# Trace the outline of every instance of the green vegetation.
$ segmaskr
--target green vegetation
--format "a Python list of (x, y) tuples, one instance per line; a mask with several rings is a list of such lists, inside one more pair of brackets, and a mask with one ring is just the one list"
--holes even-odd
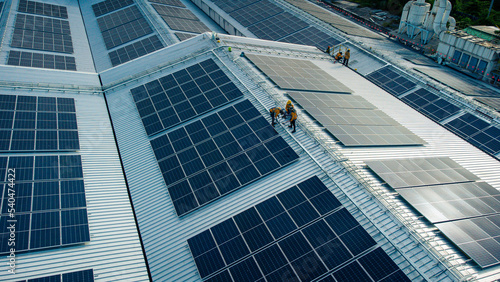
[[(500, 26), (500, 0), (496, 0), (489, 17), (487, 18), (491, 0), (449, 0), (452, 4), (452, 10), (451, 15), (456, 19), (457, 25), (457, 29), (463, 29), (472, 25), (487, 25)], [(376, 9), (386, 10), (395, 15), (401, 15), (403, 7), (410, 0), (350, 0), (350, 2), (358, 3), (360, 7), (368, 7)], [(434, 0), (427, 0), (426, 2), (433, 4)]]

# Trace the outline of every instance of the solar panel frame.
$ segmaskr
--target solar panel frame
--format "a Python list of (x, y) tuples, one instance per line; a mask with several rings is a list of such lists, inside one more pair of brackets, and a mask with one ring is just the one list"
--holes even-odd
[(42, 15), (47, 16), (61, 18), (66, 19), (68, 18), (67, 7), (63, 6), (56, 5), (39, 2), (23, 0), (19, 0), (18, 11), (19, 12)]
[(389, 93), (397, 97), (398, 96), (416, 87), (416, 81), (413, 80), (402, 75), (397, 69), (392, 66), (385, 66), (365, 76), (368, 79)]
[(133, 5), (101, 17), (97, 18), (98, 25), (102, 33), (103, 32), (115, 28), (119, 26), (138, 19), (144, 17), (139, 10), (136, 5)]
[(156, 51), (165, 47), (164, 45), (156, 35), (148, 37), (133, 43), (120, 48), (108, 53), (113, 67), (135, 59), (137, 58)]
[(247, 99), (235, 105), (216, 112), (206, 117), (151, 140), (151, 144), (178, 216), (186, 214), (273, 172), (293, 162), (299, 157), (283, 138), (279, 135)]
[[(306, 180), (204, 231), (188, 240), (188, 245), (201, 277), (207, 281), (258, 281), (262, 280), (275, 281), (286, 278), (287, 281), (309, 281), (323, 276), (345, 266), (346, 261), (360, 261), (376, 282), (399, 270), (399, 268), (333, 195), (316, 175)], [(383, 269), (375, 269), (367, 261), (367, 256), (386, 263)], [(276, 229), (280, 225), (290, 226), (285, 229)], [(313, 264), (315, 269), (305, 268)]]
[(142, 17), (111, 29), (102, 32), (103, 39), (107, 49), (109, 50), (139, 38), (147, 35), (153, 33), (153, 31), (151, 27), (144, 17)]
[(433, 120), (438, 122), (450, 117), (460, 112), (460, 108), (445, 100), (441, 98), (437, 95), (425, 89), (419, 89), (406, 95), (400, 99), (412, 107), (421, 112)]
[(219, 67), (212, 58), (173, 73), (130, 90), (146, 131), (149, 136), (191, 119), (198, 115), (202, 114), (242, 97), (243, 93), (239, 89), (223, 71)]
[(92, 5), (92, 8), (96, 17), (98, 17), (106, 14), (124, 7), (134, 4), (134, 0), (107, 0)]
[(276, 84), (283, 89), (303, 90), (342, 93), (352, 93), (352, 90), (337, 80), (310, 61), (305, 60), (250, 54), (245, 53), (245, 56), (260, 70)]

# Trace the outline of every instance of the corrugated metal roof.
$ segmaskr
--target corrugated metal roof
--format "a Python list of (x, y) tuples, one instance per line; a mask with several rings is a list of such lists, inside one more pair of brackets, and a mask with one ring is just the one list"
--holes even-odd
[(56, 91), (36, 91), (12, 90), (1, 88), (0, 93), (5, 94), (46, 96), (59, 97), (70, 97), (75, 99), (79, 135), (85, 185), (91, 241), (83, 245), (70, 246), (21, 254), (16, 254), (16, 262), (17, 272), (15, 276), (7, 274), (8, 264), (8, 259), (5, 255), (0, 258), (0, 281), (10, 281), (93, 268), (96, 281), (149, 281), (148, 274), (134, 217), (127, 190), (117, 149), (103, 96), (99, 95), (83, 95), (70, 92), (62, 95)]

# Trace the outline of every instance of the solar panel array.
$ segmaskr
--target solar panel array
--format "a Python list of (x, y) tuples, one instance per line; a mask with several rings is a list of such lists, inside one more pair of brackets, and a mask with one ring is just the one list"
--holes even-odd
[(37, 278), (25, 280), (20, 280), (16, 282), (93, 282), (94, 280), (94, 276), (93, 269), (89, 269), (87, 270), (77, 271), (75, 272), (65, 273)]
[(387, 66), (370, 73), (365, 77), (370, 80), (383, 89), (395, 96), (398, 96), (408, 91), (416, 86), (415, 82), (403, 76), (392, 66)]
[(197, 33), (203, 33), (211, 30), (204, 23), (199, 20), (197, 16), (192, 13), (189, 9), (155, 4), (152, 4), (156, 11), (167, 24), (170, 28), (174, 30), (190, 32)]
[(482, 150), (493, 155), (500, 153), (500, 128), (491, 125), (487, 122), (469, 113), (467, 113), (443, 125), (448, 129), (472, 144)]
[(255, 206), (250, 208), (203, 232), (187, 240), (201, 278), (210, 278), (205, 281), (272, 281), (306, 281), (333, 276), (339, 281), (397, 281), (410, 281), (406, 276), (363, 228), (341, 204), (322, 182), (315, 176), (280, 193)]
[(419, 89), (411, 93), (402, 97), (401, 100), (408, 104), (417, 110), (435, 121), (439, 122), (440, 121), (450, 117), (460, 111), (460, 108), (443, 99), (429, 91), (424, 89)]
[(40, 97), (30, 96), (0, 95), (0, 151), (45, 151), (78, 150), (79, 146), (77, 123), (74, 100), (75, 99), (69, 98)]
[(27, 52), (23, 51), (18, 51), (10, 50), (9, 55), (7, 62), (8, 65), (42, 68), (53, 69), (65, 70), (69, 70), (76, 71), (76, 65), (75, 58), (70, 56), (64, 56), (48, 54)]
[(22, 14), (17, 13), (11, 45), (11, 47), (29, 49), (66, 53), (73, 53), (73, 47), (69, 24), (70, 21), (44, 17)]
[[(79, 155), (48, 155), (44, 156), (18, 156), (0, 157), (0, 176), (2, 195), (2, 205), (0, 217), (1, 238), (0, 253), (8, 253), (10, 248), (7, 243), (10, 236), (8, 227), (15, 219), (16, 233), (15, 248), (17, 252), (76, 244), (90, 241), (81, 158)], [(14, 169), (15, 181), (13, 186), (9, 180)], [(8, 210), (12, 208), (16, 208), (14, 216)], [(11, 196), (15, 198), (15, 206), (12, 206)]]
[[(152, 33), (153, 31), (150, 26), (148, 22), (142, 17), (140, 18), (116, 27), (112, 29), (102, 32), (103, 37), (106, 47), (108, 50), (139, 38)], [(113, 14), (107, 15), (112, 16)]]
[(202, 62), (168, 75), (130, 90), (132, 94), (146, 131), (149, 136), (188, 120), (196, 116), (207, 112), (224, 104), (239, 98), (243, 96), (243, 94), (222, 70), (218, 66), (211, 58)]
[(293, 150), (249, 101), (245, 100), (235, 105), (219, 111), (150, 141), (178, 216), (180, 216), (223, 196), (296, 160), (298, 156)]
[(143, 18), (143, 17), (137, 6), (133, 5), (120, 10), (105, 16), (97, 18), (97, 22), (102, 33), (103, 32), (138, 19)]
[(446, 236), (479, 265), (483, 268), (500, 263), (500, 220), (500, 192), (485, 182), (476, 182), (479, 178), (448, 157), (426, 158), (366, 161), (365, 163), (380, 177), (389, 185), (395, 189), (402, 197), (431, 222)]
[(488, 97), (478, 97), (474, 99), (482, 103), (491, 107), (497, 111), (500, 111), (500, 98)]
[(116, 66), (153, 52), (157, 50), (161, 49), (165, 46), (163, 44), (156, 35), (146, 38), (110, 52), (109, 51), (109, 55), (112, 65)]
[(272, 3), (267, 0), (263, 0), (251, 4), (242, 9), (235, 10), (228, 14), (244, 26), (247, 27), (265, 19), (269, 18), (280, 13), (284, 12), (284, 10), (276, 5)]
[(134, 4), (134, 0), (105, 0), (107, 1), (100, 2), (93, 5), (92, 4), (92, 8), (96, 17), (98, 17), (111, 12), (130, 5)]
[(39, 2), (23, 0), (19, 1), (18, 11), (24, 13), (35, 14), (59, 18), (68, 19), (68, 15), (66, 7)]
[(149, 0), (149, 2), (158, 3), (168, 5), (174, 6), (181, 7), (185, 8), (186, 6), (179, 0)]
[(350, 93), (353, 91), (334, 78), (310, 61), (304, 60), (249, 54), (245, 54), (247, 58), (251, 60), (260, 70), (282, 89), (291, 89), (317, 91), (346, 93)]
[(191, 38), (197, 35), (193, 34), (185, 33), (178, 32), (175, 32), (176, 37), (177, 36), (179, 40), (183, 41)]
[(346, 146), (374, 146), (397, 145), (419, 145), (424, 143), (424, 141), (393, 119), (360, 96), (352, 95), (325, 93), (303, 92), (288, 92), (291, 98), (301, 105), (309, 114), (321, 124)]
[(280, 39), (279, 41), (283, 42), (306, 45), (314, 46), (321, 50), (326, 50), (328, 46), (334, 46), (341, 43), (341, 40), (338, 38), (330, 36), (315, 27), (311, 26), (292, 34)]
[(247, 28), (254, 34), (259, 38), (269, 40), (278, 41), (279, 39), (305, 28), (309, 26), (307, 23), (287, 12), (282, 13), (272, 17), (259, 22)]

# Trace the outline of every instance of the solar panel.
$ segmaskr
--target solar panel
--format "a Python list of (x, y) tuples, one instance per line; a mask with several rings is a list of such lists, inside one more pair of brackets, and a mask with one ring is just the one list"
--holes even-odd
[(500, 98), (486, 97), (476, 97), (474, 99), (482, 103), (491, 107), (497, 111), (500, 111)]
[(424, 89), (420, 89), (416, 91), (402, 97), (401, 100), (405, 102), (417, 110), (421, 112), (430, 118), (436, 121), (440, 121), (444, 119), (448, 118), (460, 111), (460, 108), (443, 99), (429, 91)]
[(380, 177), (389, 185), (395, 189), (409, 187), (466, 182), (478, 180), (479, 178), (448, 157), (438, 157), (434, 158), (422, 158), (402, 159), (380, 160), (366, 161), (365, 163)]
[(223, 10), (228, 13), (245, 7), (253, 3), (260, 1), (261, 0), (241, 0), (237, 1), (229, 0), (214, 0), (213, 2)]
[(180, 18), (194, 20), (199, 20), (197, 16), (192, 13), (189, 9), (175, 7), (162, 5), (152, 4), (153, 8), (154, 7), (158, 14), (167, 16), (168, 17)]
[(130, 90), (132, 94), (146, 131), (149, 136), (188, 120), (243, 96), (243, 94), (222, 70), (218, 66), (211, 58), (202, 62), (176, 72)]
[(247, 27), (256, 23), (263, 20), (283, 12), (283, 9), (272, 3), (267, 0), (262, 0), (249, 5), (242, 9), (239, 9), (230, 13), (231, 18), (232, 17), (242, 25)]
[(179, 40), (183, 41), (191, 38), (197, 35), (193, 34), (192, 34), (177, 32), (175, 32), (175, 34), (178, 38)]
[(106, 31), (102, 32), (103, 37), (106, 47), (108, 50), (126, 43), (134, 40), (141, 37), (152, 33), (153, 31), (150, 26), (148, 22), (142, 17), (137, 19)]
[(138, 19), (144, 17), (139, 10), (136, 5), (133, 5), (107, 15), (97, 18), (97, 21), (101, 32), (115, 28), (119, 26)]
[[(7, 243), (10, 236), (8, 227), (15, 219), (16, 233), (16, 248), (17, 252), (77, 244), (90, 241), (81, 159), (79, 155), (52, 155), (48, 156), (16, 156), (2, 157), (2, 172), (15, 173), (15, 185), (8, 181), (11, 176), (2, 175), (1, 178), (3, 182), (0, 188), (2, 192), (2, 206), (0, 216), (0, 225), (3, 231), (0, 235), (1, 240), (0, 253), (8, 253), (10, 248)], [(8, 210), (15, 207), (15, 214), (11, 215)], [(15, 201), (9, 200), (14, 197)]]
[(165, 46), (163, 44), (155, 34), (153, 36), (146, 38), (131, 44), (118, 49), (109, 53), (109, 56), (113, 67), (153, 52), (157, 50), (161, 49)]
[(487, 122), (469, 113), (467, 113), (457, 118), (452, 120), (444, 125), (448, 129), (477, 147), (489, 153), (494, 155), (500, 152), (500, 129), (491, 125)]
[[(365, 269), (358, 272), (360, 276), (364, 273), (369, 281), (380, 281), (398, 271), (398, 267), (381, 248), (376, 247), (376, 243), (318, 178), (315, 176), (238, 214), (188, 240), (189, 247), (201, 277), (207, 281), (265, 281), (309, 281), (319, 278), (333, 271), (337, 274), (344, 269), (346, 262), (361, 263)], [(399, 281), (409, 281), (407, 277)]]
[(308, 27), (307, 23), (296, 17), (287, 12), (283, 12), (272, 17), (259, 22), (249, 27), (248, 26), (248, 30), (261, 39), (271, 40), (275, 41), (301, 29)]
[(64, 53), (73, 53), (73, 48), (69, 24), (69, 21), (44, 17), (22, 14), (17, 13), (11, 45), (11, 47), (57, 52)]
[(0, 14), (1, 14), (4, 2), (0, 2)]
[(1, 101), (7, 101), (0, 110), (0, 151), (46, 151), (69, 150), (79, 150), (79, 143), (76, 114), (74, 107), (74, 99), (69, 98), (40, 97), (30, 96), (0, 95)]
[(305, 108), (307, 107), (328, 108), (334, 108), (357, 109), (374, 109), (375, 106), (362, 97), (357, 95), (331, 94), (320, 93), (310, 92), (290, 91), (287, 92), (289, 96), (303, 107)]
[(286, 89), (332, 92), (343, 93), (350, 93), (353, 91), (334, 78), (310, 61), (304, 60), (276, 57), (266, 56), (251, 54), (245, 54), (247, 58), (251, 60), (258, 68), (276, 84), (281, 88)]
[(179, 0), (149, 0), (149, 2), (151, 2), (163, 4), (174, 6), (185, 8), (187, 7)]
[(65, 273), (49, 276), (41, 277), (32, 279), (24, 280), (20, 280), (16, 282), (93, 282), (94, 280), (94, 276), (93, 269), (89, 269), (87, 270), (77, 271), (73, 272)]
[(279, 40), (279, 41), (283, 42), (313, 46), (314, 46), (321, 50), (326, 50), (328, 46), (333, 46), (337, 45), (341, 43), (340, 39), (329, 35), (317, 29), (316, 27), (311, 26), (307, 28), (294, 33)]
[(20, 0), (19, 2), (18, 11), (25, 13), (42, 15), (47, 16), (60, 18), (67, 19), (68, 17), (67, 9), (65, 6), (61, 6), (32, 1)]
[(170, 195), (177, 213), (180, 216), (223, 196), (296, 160), (298, 156), (290, 146), (276, 132), (266, 120), (249, 101), (247, 100), (222, 110), (152, 140), (151, 143)]
[(495, 214), (500, 212), (500, 192), (486, 183), (482, 182), (469, 182), (465, 183), (461, 183), (442, 185), (420, 187), (412, 189), (398, 189), (398, 193), (409, 203), (430, 221), (434, 223), (481, 216)]
[(134, 0), (105, 0), (107, 1), (100, 2), (93, 5), (92, 4), (92, 8), (96, 17), (106, 14), (124, 7), (134, 4)]
[(466, 254), (482, 268), (486, 268), (494, 265), (498, 265), (500, 261), (500, 215), (493, 215), (484, 217), (441, 223), (437, 223), (436, 225), (442, 233), (452, 241)]
[(426, 142), (403, 126), (385, 126), (381, 125), (375, 126), (351, 125), (326, 125), (325, 128), (346, 146), (386, 146), (409, 145), (422, 145)]
[(166, 15), (161, 15), (161, 17), (167, 24), (172, 30), (184, 31), (188, 32), (199, 33), (203, 33), (209, 31), (211, 31), (205, 24), (198, 20), (191, 20), (179, 18), (164, 16)]
[(76, 71), (76, 67), (75, 58), (70, 56), (63, 56), (48, 54), (36, 53), (20, 51), (9, 50), (9, 56), (7, 62), (8, 66), (9, 65), (40, 68), (68, 70)]
[(395, 96), (398, 96), (408, 91), (416, 86), (416, 83), (400, 74), (400, 72), (392, 66), (387, 66), (382, 68), (367, 75), (366, 78), (370, 80), (383, 89)]

